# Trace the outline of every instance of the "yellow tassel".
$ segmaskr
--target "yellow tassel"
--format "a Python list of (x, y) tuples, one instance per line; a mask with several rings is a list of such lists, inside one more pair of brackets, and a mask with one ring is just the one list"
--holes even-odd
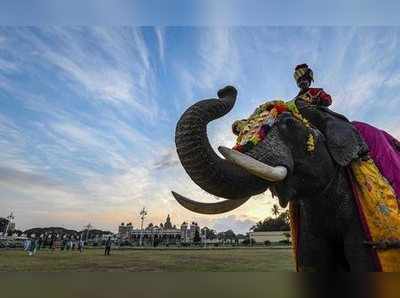
[(310, 132), (306, 145), (308, 153), (309, 152), (313, 152), (315, 149), (315, 143), (314, 136)]

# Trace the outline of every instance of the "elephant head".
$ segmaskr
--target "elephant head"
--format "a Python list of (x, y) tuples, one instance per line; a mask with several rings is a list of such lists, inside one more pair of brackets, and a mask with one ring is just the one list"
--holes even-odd
[[(179, 158), (184, 168), (194, 182), (209, 193), (228, 200), (217, 203), (201, 203), (191, 200), (173, 192), (174, 196), (181, 205), (195, 212), (207, 214), (215, 214), (229, 211), (238, 207), (248, 200), (251, 196), (265, 192), (269, 188), (277, 195), (281, 206), (285, 207), (289, 201), (305, 197), (313, 197), (323, 190), (335, 173), (336, 165), (329, 152), (323, 135), (316, 129), (307, 127), (289, 113), (282, 113), (272, 127), (263, 141), (244, 154), (221, 146), (219, 150), (226, 159), (220, 158), (213, 150), (208, 140), (206, 127), (209, 122), (223, 116), (231, 110), (236, 100), (237, 92), (234, 87), (228, 86), (218, 92), (219, 99), (210, 99), (201, 101), (188, 108), (181, 117), (177, 124), (175, 141)], [(306, 144), (310, 133), (315, 137), (315, 150), (311, 152), (306, 151)]]

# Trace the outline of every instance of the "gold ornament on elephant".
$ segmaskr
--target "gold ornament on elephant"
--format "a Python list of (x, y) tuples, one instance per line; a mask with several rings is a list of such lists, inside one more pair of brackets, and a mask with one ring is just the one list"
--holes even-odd
[[(263, 104), (256, 108), (255, 112), (253, 112), (249, 118), (235, 121), (232, 125), (232, 132), (237, 136), (236, 145), (232, 148), (243, 153), (249, 151), (266, 137), (269, 131), (281, 113), (286, 112), (291, 113), (293, 117), (300, 121), (307, 128), (311, 129), (309, 122), (299, 112), (296, 105), (293, 101), (286, 102), (279, 100), (270, 101)], [(310, 132), (306, 142), (306, 151), (311, 153), (315, 151), (315, 139), (313, 133)]]

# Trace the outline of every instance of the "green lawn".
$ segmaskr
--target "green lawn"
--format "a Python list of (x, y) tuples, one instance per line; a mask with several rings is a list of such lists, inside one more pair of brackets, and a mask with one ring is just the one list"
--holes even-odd
[(18, 250), (0, 250), (0, 272), (9, 271), (89, 271), (134, 271), (138, 272), (149, 271), (172, 271), (176, 272), (183, 271), (236, 271), (294, 271), (293, 257), (291, 249), (272, 249), (264, 248), (250, 249), (246, 249), (184, 250), (113, 250), (110, 256), (104, 256), (102, 249), (89, 249), (81, 253), (74, 251), (54, 251), (43, 250), (32, 256), (28, 256), (26, 252)]

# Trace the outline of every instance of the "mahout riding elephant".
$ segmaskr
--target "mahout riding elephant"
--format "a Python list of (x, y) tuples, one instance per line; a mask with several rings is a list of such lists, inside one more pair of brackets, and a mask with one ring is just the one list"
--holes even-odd
[[(200, 101), (188, 108), (177, 123), (175, 141), (179, 158), (184, 168), (193, 181), (207, 192), (227, 200), (215, 203), (201, 203), (172, 192), (180, 204), (193, 211), (206, 214), (215, 214), (230, 211), (245, 203), (250, 197), (264, 192), (269, 188), (278, 196), (280, 205), (285, 208), (289, 201), (297, 204), (299, 212), (299, 237), (297, 262), (300, 269), (306, 271), (374, 271), (378, 270), (372, 256), (372, 248), (366, 244), (361, 221), (345, 167), (351, 160), (364, 153), (364, 145), (357, 135), (347, 137), (353, 133), (350, 123), (323, 109), (307, 111), (307, 107), (301, 107), (317, 125), (308, 128), (286, 111), (280, 115), (264, 140), (244, 154), (224, 147), (217, 148), (226, 159), (216, 154), (209, 143), (206, 127), (208, 123), (228, 113), (234, 105), (237, 94), (236, 88), (228, 86), (218, 92), (218, 99), (209, 99)], [(315, 136), (315, 151), (311, 154), (304, 149), (310, 132)], [(341, 129), (330, 129), (335, 126)], [(327, 140), (326, 134), (331, 135)], [(346, 134), (347, 138), (342, 140)]]

